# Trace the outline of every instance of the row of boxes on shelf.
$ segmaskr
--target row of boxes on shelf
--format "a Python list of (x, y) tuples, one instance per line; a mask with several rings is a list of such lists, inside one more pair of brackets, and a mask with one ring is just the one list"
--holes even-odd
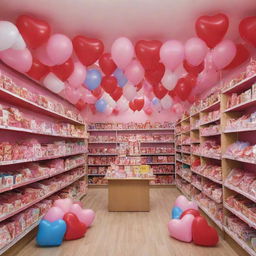
[(0, 161), (22, 160), (20, 159), (29, 160), (34, 158), (38, 159), (41, 158), (45, 158), (53, 156), (57, 156), (61, 155), (85, 152), (87, 148), (84, 141), (71, 142), (61, 141), (56, 141), (50, 144), (41, 144), (35, 139), (29, 139), (19, 143), (1, 142), (0, 145)]
[(207, 127), (202, 127), (200, 130), (200, 135), (203, 136), (208, 136), (214, 134), (220, 134), (221, 130), (220, 124), (214, 124), (216, 125), (211, 125)]
[(0, 218), (8, 218), (8, 216), (28, 205), (39, 200), (48, 194), (53, 193), (57, 191), (77, 178), (81, 177), (85, 172), (84, 167), (79, 167), (69, 172), (70, 173), (61, 174), (50, 179), (31, 184), (27, 186), (0, 194)]
[(141, 134), (133, 135), (129, 134), (126, 134), (122, 135), (117, 135), (119, 136), (113, 135), (90, 135), (89, 140), (89, 142), (128, 142), (132, 141), (149, 142), (170, 142), (174, 140), (174, 134)]
[(69, 108), (58, 102), (53, 100), (48, 97), (32, 92), (26, 88), (16, 85), (10, 78), (3, 74), (1, 74), (0, 79), (0, 88), (7, 90), (12, 93), (16, 94), (18, 96), (36, 104), (49, 110), (52, 111), (59, 113), (59, 114), (63, 115), (83, 123), (83, 119), (81, 115), (77, 112), (73, 111)]
[(76, 157), (71, 157), (64, 159), (56, 159), (49, 161), (45, 163), (30, 163), (16, 169), (6, 170), (0, 170), (0, 189), (10, 188), (14, 186), (21, 185), (27, 182), (32, 181), (37, 178), (51, 176), (58, 173), (63, 172), (72, 168), (80, 165), (86, 162), (84, 156), (74, 156)]
[(220, 119), (220, 109), (218, 110), (212, 111), (207, 113), (207, 115), (202, 116), (202, 118), (200, 119), (196, 119), (201, 121), (198, 122), (201, 124), (202, 124), (206, 123)]
[(140, 147), (140, 153), (143, 154), (162, 154), (160, 153), (174, 154), (175, 150), (174, 147)]
[(37, 203), (31, 207), (25, 210), (11, 218), (5, 221), (0, 223), (0, 249), (7, 245), (14, 239), (36, 222), (50, 209), (53, 204), (54, 200), (70, 197), (71, 198), (77, 198), (81, 195), (85, 194), (87, 189), (85, 180), (79, 180), (59, 192), (57, 194), (53, 195), (48, 198)]
[(243, 129), (251, 129), (256, 127), (256, 112), (252, 112), (254, 113), (242, 115), (241, 117), (237, 118), (232, 118), (228, 120), (225, 128), (228, 129), (232, 130)]
[(50, 134), (64, 136), (69, 136), (80, 137), (85, 136), (85, 131), (81, 126), (77, 126), (72, 124), (59, 122), (53, 123), (48, 122), (44, 121), (36, 120), (26, 117), (25, 117), (23, 113), (21, 113), (19, 109), (12, 107), (5, 107), (0, 104), (0, 125), (11, 127), (28, 129), (34, 132), (46, 134)]
[(192, 153), (193, 151), (193, 154), (204, 155), (210, 155), (208, 156), (219, 158), (221, 155), (221, 147), (219, 141), (214, 139), (210, 139), (212, 140), (207, 140), (201, 143), (201, 145), (192, 145), (191, 150)]
[(98, 147), (89, 147), (88, 149), (88, 153), (91, 154), (117, 154), (117, 150), (116, 147), (100, 147), (96, 146)]
[(250, 247), (255, 251), (256, 251), (256, 231), (255, 229), (250, 227), (244, 222), (237, 217), (233, 215), (229, 215), (231, 216), (225, 216), (225, 222), (228, 229), (232, 232), (237, 235), (237, 237), (241, 239), (243, 241)]
[(88, 125), (88, 128), (93, 130), (94, 129), (159, 129), (157, 128), (164, 129), (172, 129), (173, 127), (173, 123), (169, 122), (162, 122), (164, 123), (156, 122), (152, 123), (149, 121), (144, 122), (146, 123), (138, 123), (134, 122), (124, 123), (92, 123)]

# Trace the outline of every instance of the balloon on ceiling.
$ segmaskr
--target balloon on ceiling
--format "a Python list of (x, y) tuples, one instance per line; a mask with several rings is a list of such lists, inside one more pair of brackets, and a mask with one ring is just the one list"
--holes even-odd
[[(193, 99), (198, 99), (204, 91), (208, 90), (218, 82), (220, 72), (238, 67), (251, 56), (246, 44), (256, 47), (256, 16), (243, 18), (239, 25), (239, 33), (244, 42), (235, 43), (225, 38), (229, 25), (229, 19), (226, 14), (219, 13), (212, 16), (199, 16), (195, 22), (195, 36), (188, 39), (185, 43), (178, 40), (173, 39), (162, 42), (158, 40), (140, 40), (134, 43), (129, 38), (123, 37), (117, 38), (113, 43), (110, 52), (104, 52), (104, 45), (101, 40), (80, 35), (70, 38), (63, 34), (53, 31), (48, 23), (35, 17), (24, 15), (19, 16), (15, 24), (8, 21), (0, 21), (0, 58), (7, 65), (19, 72), (23, 73), (39, 83), (54, 93), (58, 94), (73, 104), (81, 111), (88, 106), (93, 113), (97, 112), (109, 115), (115, 115), (123, 113), (130, 108), (133, 112), (142, 111), (149, 116), (155, 111), (163, 110), (178, 114), (182, 113), (185, 100), (193, 104)], [(187, 73), (179, 74), (182, 67)]]

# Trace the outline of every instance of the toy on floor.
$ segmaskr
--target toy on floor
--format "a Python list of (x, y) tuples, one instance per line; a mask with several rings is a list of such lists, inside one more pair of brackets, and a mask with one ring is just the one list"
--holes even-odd
[(81, 203), (73, 202), (71, 199), (68, 198), (64, 199), (59, 199), (54, 202), (54, 206), (50, 208), (41, 221), (40, 220), (39, 228), (36, 239), (38, 245), (46, 247), (49, 246), (61, 246), (63, 239), (68, 240), (72, 240), (80, 238), (84, 236), (87, 230), (92, 224), (95, 218), (95, 214), (93, 210), (89, 209), (84, 209), (81, 207)]
[(168, 224), (168, 228), (170, 236), (178, 240), (185, 242), (193, 242), (197, 245), (204, 246), (216, 246), (219, 240), (217, 231), (213, 227), (209, 226), (206, 219), (200, 215), (197, 204), (193, 201), (189, 201), (185, 196), (181, 195), (181, 196), (177, 197), (172, 210), (172, 218)]

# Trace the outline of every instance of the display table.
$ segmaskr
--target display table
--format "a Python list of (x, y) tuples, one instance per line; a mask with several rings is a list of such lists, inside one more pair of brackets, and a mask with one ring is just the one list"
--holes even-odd
[(149, 186), (149, 182), (155, 178), (123, 178), (125, 179), (119, 178), (106, 178), (108, 181), (108, 210), (111, 211), (150, 211), (150, 205)]

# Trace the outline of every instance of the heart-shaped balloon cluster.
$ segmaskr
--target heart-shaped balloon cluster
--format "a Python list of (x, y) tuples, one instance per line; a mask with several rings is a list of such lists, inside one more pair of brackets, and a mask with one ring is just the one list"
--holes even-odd
[(95, 218), (95, 214), (93, 210), (89, 209), (83, 209), (80, 202), (73, 202), (71, 199), (67, 198), (65, 199), (60, 199), (55, 201), (53, 207), (51, 207), (45, 215), (42, 221), (40, 222), (36, 240), (39, 246), (60, 246), (64, 238), (66, 240), (71, 240), (78, 239), (84, 236), (87, 230), (92, 224)]
[(188, 200), (185, 196), (181, 195), (176, 200), (173, 207), (172, 212), (172, 220), (170, 220), (168, 224), (168, 228), (170, 236), (176, 239), (184, 242), (188, 242), (188, 243), (193, 241), (196, 245), (207, 246), (216, 246), (219, 240), (217, 231), (213, 227), (209, 226), (206, 219), (202, 216), (201, 216), (196, 203)]

